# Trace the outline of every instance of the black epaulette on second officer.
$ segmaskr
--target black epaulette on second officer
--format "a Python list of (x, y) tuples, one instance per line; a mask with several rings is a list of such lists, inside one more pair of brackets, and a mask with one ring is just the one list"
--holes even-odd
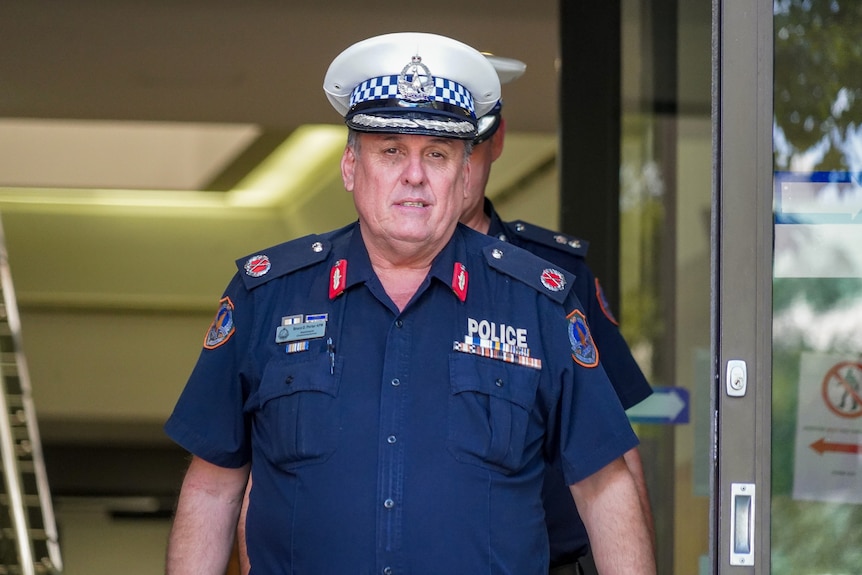
[(320, 262), (326, 258), (331, 248), (331, 241), (325, 237), (313, 234), (274, 246), (237, 260), (236, 265), (248, 291), (273, 279)]
[(523, 240), (553, 248), (582, 258), (586, 257), (589, 245), (589, 241), (558, 232), (519, 220), (509, 222), (505, 222), (504, 226), (509, 234), (517, 237)]
[(548, 296), (559, 303), (564, 301), (575, 279), (574, 275), (535, 255), (515, 245), (503, 241), (490, 244), (483, 248), (483, 252), (490, 267), (508, 275), (532, 287)]

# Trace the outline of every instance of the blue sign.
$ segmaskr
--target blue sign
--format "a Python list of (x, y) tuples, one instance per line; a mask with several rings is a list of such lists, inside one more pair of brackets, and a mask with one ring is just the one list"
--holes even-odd
[(674, 424), (682, 424), (689, 423), (689, 390), (679, 387), (653, 387), (653, 394), (640, 403), (627, 410), (628, 419), (633, 423)]

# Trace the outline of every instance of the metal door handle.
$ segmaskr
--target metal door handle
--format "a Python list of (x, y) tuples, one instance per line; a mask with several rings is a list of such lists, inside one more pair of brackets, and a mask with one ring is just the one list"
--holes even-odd
[(730, 559), (730, 565), (751, 566), (754, 562), (754, 529), (755, 507), (755, 485), (751, 483), (733, 483), (731, 484)]

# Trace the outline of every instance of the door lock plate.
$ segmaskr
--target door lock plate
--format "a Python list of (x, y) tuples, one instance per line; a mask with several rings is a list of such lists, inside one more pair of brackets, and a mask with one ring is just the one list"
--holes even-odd
[(735, 397), (741, 397), (746, 394), (747, 386), (747, 368), (745, 360), (730, 360), (727, 362), (726, 377), (726, 392), (728, 396)]

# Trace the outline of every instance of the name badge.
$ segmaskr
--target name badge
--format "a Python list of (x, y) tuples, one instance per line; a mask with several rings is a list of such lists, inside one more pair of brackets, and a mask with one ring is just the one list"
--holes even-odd
[(325, 335), (327, 321), (323, 320), (306, 322), (279, 326), (276, 330), (276, 344), (319, 338)]

